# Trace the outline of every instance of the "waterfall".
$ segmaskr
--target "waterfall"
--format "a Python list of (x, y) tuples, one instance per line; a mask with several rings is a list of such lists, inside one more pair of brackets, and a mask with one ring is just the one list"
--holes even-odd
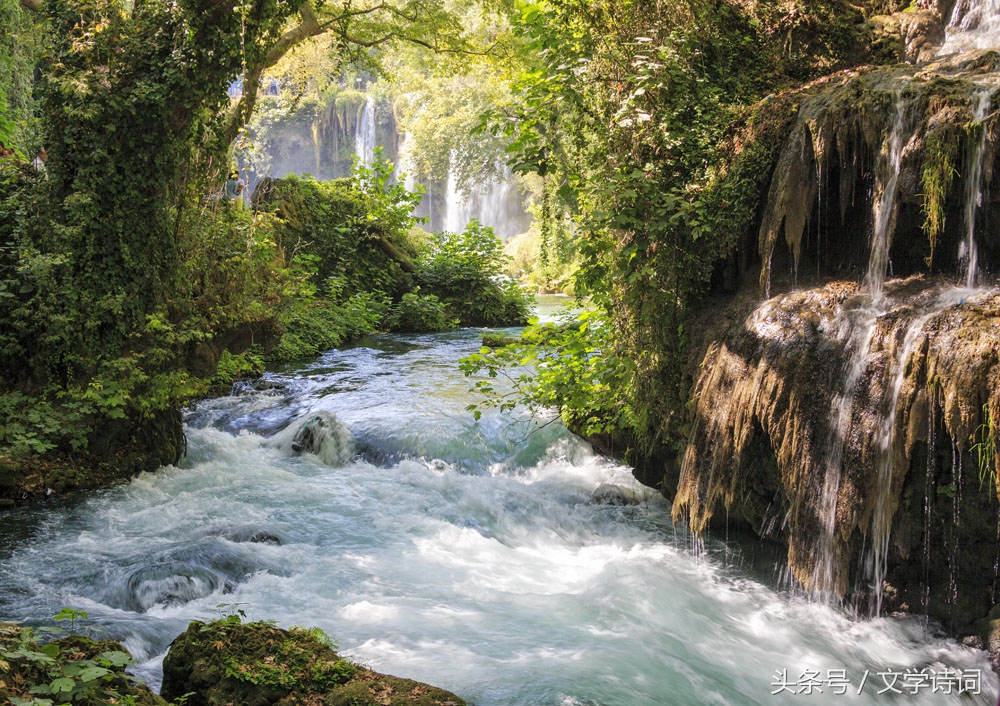
[(904, 148), (913, 129), (908, 118), (908, 104), (898, 92), (894, 101), (893, 120), (888, 138), (883, 144), (876, 167), (876, 197), (873, 203), (873, 227), (868, 268), (864, 284), (870, 296), (871, 305), (842, 310), (839, 318), (842, 323), (837, 338), (844, 341), (848, 358), (842, 376), (843, 383), (839, 393), (833, 396), (830, 414), (831, 424), (824, 457), (824, 477), (819, 502), (821, 533), (816, 546), (811, 591), (817, 596), (829, 595), (831, 591), (842, 592), (843, 586), (836, 535), (837, 529), (837, 507), (840, 491), (844, 451), (852, 426), (856, 388), (861, 383), (869, 364), (872, 345), (879, 316), (885, 313), (884, 288), (896, 211), (896, 194)]
[(816, 545), (811, 590), (814, 598), (822, 598), (837, 593), (843, 593), (846, 581), (840, 562), (840, 553), (837, 541), (837, 508), (842, 479), (844, 452), (850, 432), (853, 418), (855, 391), (866, 371), (877, 323), (877, 312), (863, 308), (855, 311), (843, 310), (838, 318), (842, 324), (837, 338), (846, 341), (845, 348), (849, 355), (843, 374), (843, 383), (839, 393), (833, 396), (830, 413), (831, 424), (824, 457), (823, 483), (819, 501), (819, 517), (821, 532)]
[(973, 119), (973, 123), (979, 131), (979, 137), (971, 144), (963, 178), (964, 184), (964, 206), (963, 211), (965, 226), (965, 238), (960, 247), (959, 259), (963, 267), (963, 279), (966, 287), (971, 288), (975, 286), (978, 275), (978, 251), (975, 236), (977, 215), (982, 202), (983, 179), (987, 140), (987, 130), (984, 121), (991, 105), (992, 89), (984, 88), (978, 94)]
[(889, 250), (891, 246), (896, 214), (896, 194), (904, 148), (913, 129), (908, 118), (908, 104), (898, 92), (894, 103), (893, 120), (888, 140), (884, 143), (876, 167), (876, 191), (877, 197), (874, 201), (874, 225), (868, 269), (865, 278), (865, 284), (875, 303), (882, 299), (884, 284), (889, 264)]
[(376, 134), (375, 105), (372, 98), (368, 96), (362, 110), (355, 137), (355, 147), (354, 152), (360, 163), (367, 167), (371, 167), (375, 159), (374, 155), (376, 144)]
[(396, 166), (395, 176), (398, 181), (400, 175), (404, 176), (404, 187), (407, 191), (413, 193), (416, 189), (415, 167), (409, 147), (410, 137), (409, 133), (404, 133), (400, 140), (399, 155)]
[(468, 204), (459, 191), (457, 186), (458, 178), (454, 166), (454, 153), (450, 162), (446, 191), (446, 205), (445, 230), (454, 233), (461, 233), (470, 220)]
[(910, 358), (917, 349), (925, 325), (937, 314), (964, 301), (964, 292), (957, 289), (947, 289), (907, 326), (897, 354), (891, 358), (891, 383), (888, 387), (883, 415), (877, 427), (875, 442), (879, 456), (876, 474), (875, 500), (872, 521), (872, 544), (869, 559), (869, 570), (875, 594), (872, 614), (877, 617), (881, 612), (892, 522), (897, 507), (897, 495), (893, 491), (893, 482), (898, 470), (895, 466), (896, 458), (894, 451), (900, 447), (897, 437), (897, 409)]
[(954, 7), (946, 32), (946, 40), (938, 52), (939, 56), (980, 49), (987, 49), (1000, 46), (1000, 0), (957, 0)]
[(462, 232), (470, 221), (474, 219), (487, 226), (491, 227), (500, 238), (505, 240), (526, 230), (526, 216), (522, 202), (513, 182), (513, 175), (506, 169), (502, 170), (499, 177), (480, 181), (472, 184), (467, 194), (462, 194), (458, 187), (458, 177), (455, 169), (452, 165), (449, 170), (447, 185), (445, 230), (457, 233)]

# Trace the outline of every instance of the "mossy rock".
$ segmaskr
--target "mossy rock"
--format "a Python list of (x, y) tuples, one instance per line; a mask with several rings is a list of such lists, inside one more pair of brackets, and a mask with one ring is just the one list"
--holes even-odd
[(290, 706), (296, 704), (315, 706), (367, 706), (462, 706), (466, 702), (449, 692), (414, 681), (380, 674), (340, 657), (324, 634), (316, 629), (293, 628), (285, 630), (264, 622), (244, 623), (228, 619), (208, 624), (195, 621), (173, 643), (163, 665), (162, 695), (169, 700), (187, 695), (187, 706), (224, 706), (229, 703), (244, 706)]
[[(57, 703), (69, 701), (78, 706), (101, 706), (111, 703), (131, 703), (137, 706), (167, 706), (167, 702), (144, 685), (137, 683), (125, 673), (125, 662), (131, 658), (121, 643), (110, 640), (95, 640), (79, 635), (73, 635), (56, 640), (43, 646), (36, 641), (34, 632), (31, 628), (9, 623), (0, 623), (0, 703), (13, 703), (13, 699), (55, 698)], [(71, 690), (63, 689), (58, 694), (34, 694), (30, 691), (35, 687), (55, 684), (58, 680)], [(95, 677), (94, 671), (105, 673)]]

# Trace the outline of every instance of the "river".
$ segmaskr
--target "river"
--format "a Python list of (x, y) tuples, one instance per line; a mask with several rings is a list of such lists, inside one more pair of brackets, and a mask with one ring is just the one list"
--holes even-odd
[[(449, 688), (477, 706), (613, 706), (804, 703), (993, 704), (999, 687), (985, 654), (939, 636), (918, 618), (861, 620), (774, 587), (742, 564), (740, 548), (715, 540), (696, 552), (687, 534), (670, 522), (670, 505), (660, 497), (626, 508), (595, 503), (590, 494), (605, 482), (637, 488), (627, 467), (596, 454), (557, 422), (530, 419), (524, 412), (486, 412), (477, 424), (465, 407), (476, 400), (455, 362), (479, 347), (480, 330), (429, 335), (373, 337), (325, 355), (308, 365), (272, 371), (257, 388), (197, 404), (187, 412), (188, 455), (182, 463), (107, 490), (0, 514), (0, 618), (43, 625), (64, 606), (89, 612), (88, 628), (122, 640), (137, 659), (136, 673), (156, 687), (165, 649), (192, 619), (209, 619), (241, 609), (249, 618), (320, 627), (333, 637), (342, 652), (377, 669)], [(322, 456), (292, 452), (292, 435), (301, 423), (316, 416), (328, 422)]]

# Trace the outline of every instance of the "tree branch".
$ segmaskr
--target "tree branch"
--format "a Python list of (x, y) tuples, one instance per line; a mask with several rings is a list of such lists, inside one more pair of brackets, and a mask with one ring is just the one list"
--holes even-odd
[(20, 0), (20, 4), (27, 9), (35, 12), (39, 12), (41, 8), (41, 0)]
[(315, 13), (311, 0), (306, 0), (300, 9), (300, 16), (303, 20), (300, 24), (284, 33), (275, 43), (264, 57), (263, 63), (260, 69), (268, 68), (278, 62), (292, 47), (308, 38), (316, 35), (323, 31)]

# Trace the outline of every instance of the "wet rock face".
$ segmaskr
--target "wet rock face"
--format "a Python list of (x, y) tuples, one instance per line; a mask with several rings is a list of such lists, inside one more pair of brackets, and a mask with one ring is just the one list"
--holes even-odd
[[(794, 287), (808, 282), (861, 278), (870, 266), (871, 232), (878, 227), (877, 203), (888, 193), (883, 226), (888, 238), (887, 262), (893, 277), (930, 272), (955, 273), (960, 267), (961, 242), (966, 232), (963, 190), (973, 158), (982, 162), (982, 182), (992, 183), (998, 127), (992, 109), (998, 98), (993, 94), (985, 111), (980, 107), (980, 96), (995, 88), (1000, 57), (988, 52), (952, 57), (913, 67), (893, 67), (830, 77), (803, 90), (788, 137), (776, 161), (758, 231), (757, 247), (761, 260), (761, 287), (765, 296), (784, 279)], [(1000, 219), (994, 218), (995, 206), (988, 198), (976, 217), (981, 251), (996, 265), (1000, 258)], [(985, 131), (985, 146), (975, 152)]]
[(379, 704), (385, 706), (464, 706), (465, 702), (454, 694), (416, 681), (380, 674), (339, 657), (321, 631), (298, 628), (284, 630), (265, 623), (242, 623), (234, 617), (206, 625), (196, 621), (174, 641), (164, 662), (161, 693), (166, 700), (183, 697), (189, 706), (221, 706), (226, 703), (247, 706), (295, 705), (352, 706), (356, 704)]
[[(968, 295), (943, 282), (918, 277), (887, 282), (884, 300), (875, 303), (859, 284), (840, 282), (775, 296), (735, 321), (705, 352), (694, 396), (694, 421), (674, 504), (674, 514), (702, 532), (716, 513), (742, 516), (761, 536), (778, 535), (788, 543), (788, 562), (796, 579), (809, 590), (855, 595), (877, 609), (928, 612), (959, 630), (990, 610), (998, 551), (996, 485), (981, 484), (972, 437), (988, 417), (1000, 420), (1000, 292), (991, 289)], [(898, 588), (883, 594), (884, 583)]]

